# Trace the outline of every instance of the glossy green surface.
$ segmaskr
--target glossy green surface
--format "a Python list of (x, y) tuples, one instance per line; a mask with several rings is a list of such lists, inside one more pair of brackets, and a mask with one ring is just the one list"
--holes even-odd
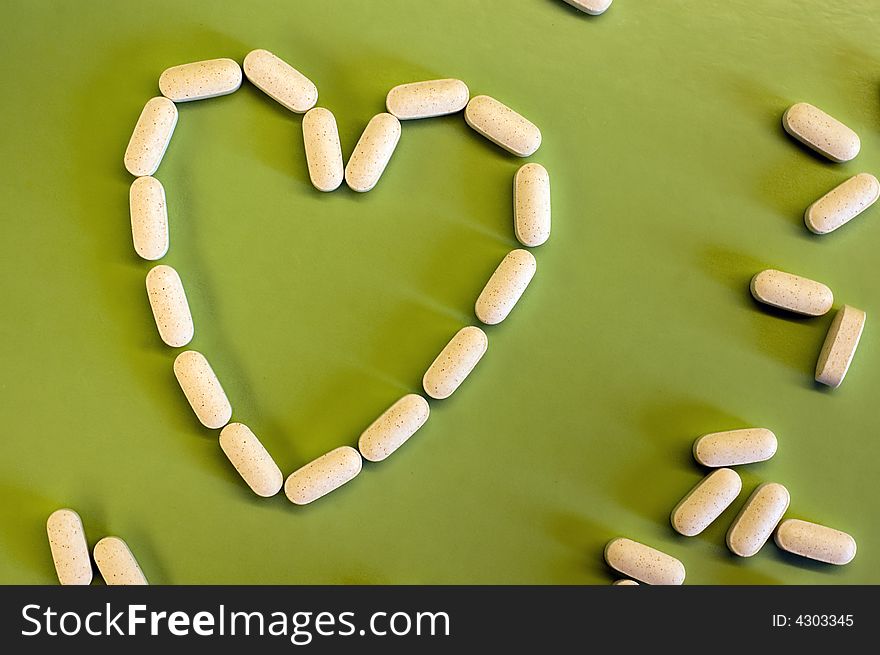
[[(587, 17), (558, 0), (337, 1), (156, 2), (4, 2), (2, 73), (2, 316), (0, 412), (0, 582), (51, 583), (55, 580), (43, 523), (53, 509), (70, 505), (82, 514), (91, 545), (107, 533), (126, 539), (152, 583), (610, 583), (601, 553), (608, 538), (622, 534), (667, 551), (686, 563), (689, 583), (880, 583), (878, 348), (880, 208), (826, 238), (808, 234), (801, 213), (810, 202), (857, 171), (880, 172), (880, 20), (873, 0), (729, 2), (619, 0), (600, 18)], [(554, 234), (536, 253), (539, 273), (507, 322), (489, 329), (490, 351), (452, 399), (433, 403), (429, 423), (397, 453), (331, 495), (305, 508), (252, 495), (218, 448), (217, 433), (199, 426), (171, 373), (174, 352), (159, 341), (143, 287), (148, 267), (132, 250), (123, 152), (138, 114), (166, 66), (224, 55), (238, 60), (258, 46), (278, 53), (317, 83), (321, 104), (336, 113), (345, 157), (394, 84), (452, 76), (511, 105), (541, 127), (545, 142), (533, 158), (551, 171)], [(245, 83), (235, 95), (180, 106), (178, 128), (157, 176), (166, 187), (171, 223), (170, 263), (183, 277), (196, 323), (194, 346), (210, 359), (234, 405), (234, 418), (251, 425), (286, 474), (333, 447), (350, 443), (391, 401), (418, 388), (423, 372), (454, 331), (473, 322), (472, 304), (496, 264), (514, 246), (510, 186), (519, 161), (471, 131), (460, 116), (404, 124), (401, 142), (375, 191), (320, 194), (309, 185), (298, 117)], [(771, 543), (751, 560), (737, 560), (723, 546), (726, 529), (754, 485), (772, 479), (791, 489), (790, 515), (824, 523), (854, 534), (860, 551), (851, 565), (837, 569), (785, 556)], [(747, 294), (749, 277), (768, 266), (818, 279), (869, 316), (861, 347), (840, 390), (819, 389), (811, 379), (830, 316), (801, 320), (763, 310)], [(668, 512), (702, 475), (689, 450), (700, 433), (749, 426), (769, 426), (781, 442), (775, 459), (741, 469), (745, 492), (704, 534), (687, 540), (671, 531)], [(860, 133), (863, 151), (854, 162), (834, 166), (785, 136), (779, 120), (787, 105), (804, 100), (816, 104)]]

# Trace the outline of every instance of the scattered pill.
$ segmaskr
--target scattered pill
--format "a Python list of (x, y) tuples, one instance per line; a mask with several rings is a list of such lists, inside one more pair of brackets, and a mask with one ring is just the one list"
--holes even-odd
[(833, 189), (809, 206), (805, 212), (805, 223), (809, 230), (817, 234), (825, 234), (833, 231), (844, 225), (874, 204), (880, 195), (880, 183), (875, 176), (868, 173), (862, 173), (852, 177)]
[(305, 113), (302, 124), (304, 146), (310, 178), (314, 187), (323, 192), (329, 192), (339, 188), (344, 176), (343, 161), (340, 142), (336, 120), (332, 112), (324, 108), (316, 107)]
[(842, 382), (852, 361), (865, 325), (866, 315), (864, 311), (848, 305), (843, 305), (834, 317), (828, 331), (818, 359), (815, 376), (816, 381), (834, 388), (838, 387)]
[(586, 13), (592, 15), (599, 15), (605, 12), (609, 8), (612, 3), (612, 0), (565, 0), (565, 2), (572, 6), (577, 8)]
[(389, 113), (402, 120), (429, 118), (451, 114), (463, 110), (469, 101), (469, 89), (463, 81), (456, 79), (439, 79), (409, 83), (396, 86), (389, 91), (386, 98), (386, 106)]
[(829, 527), (796, 519), (786, 519), (780, 524), (775, 534), (775, 542), (781, 549), (794, 554), (826, 563), (838, 565), (844, 565), (852, 561), (856, 554), (857, 546), (853, 537), (846, 533)]
[(47, 535), (57, 575), (61, 585), (89, 585), (92, 580), (92, 569), (88, 547), (82, 522), (78, 514), (70, 509), (65, 508), (57, 510), (50, 515), (47, 521)]
[(845, 125), (818, 108), (807, 103), (797, 103), (786, 110), (783, 116), (783, 126), (788, 134), (815, 151), (838, 163), (849, 161), (859, 153), (860, 143), (858, 135)]
[(750, 496), (729, 529), (726, 539), (729, 548), (733, 553), (742, 557), (750, 557), (756, 554), (768, 540), (789, 506), (790, 498), (789, 492), (783, 485), (776, 483), (766, 483), (758, 486)]
[(121, 585), (147, 585), (148, 583), (136, 559), (128, 546), (122, 539), (113, 536), (103, 538), (94, 547), (94, 558), (100, 572), (106, 584), (110, 586)]
[(230, 94), (239, 89), (242, 81), (242, 71), (237, 62), (226, 57), (174, 66), (165, 70), (159, 78), (159, 87), (161, 94), (175, 102), (184, 102), (205, 99)]
[(176, 358), (173, 366), (175, 375), (187, 399), (201, 423), (209, 428), (223, 428), (229, 421), (232, 414), (232, 408), (218, 379), (205, 357), (199, 352), (191, 350), (180, 353)]
[(284, 486), (285, 492), (290, 501), (298, 505), (304, 505), (312, 502), (336, 489), (356, 477), (362, 468), (362, 459), (357, 450), (348, 446), (342, 446), (327, 453), (307, 464), (291, 474), (287, 479)]
[(629, 579), (620, 579), (613, 582), (611, 586), (639, 586), (639, 583), (633, 580)]
[(345, 180), (350, 188), (358, 192), (367, 192), (375, 186), (386, 167), (398, 143), (401, 133), (400, 121), (392, 115), (387, 113), (380, 113), (371, 119), (357, 143), (345, 169)]
[(488, 337), (479, 327), (469, 326), (458, 331), (437, 357), (428, 369), (423, 378), (423, 386), (427, 394), (434, 399), (444, 399), (449, 397), (460, 385), (470, 373), (485, 353), (488, 347)]
[(478, 319), (485, 324), (492, 325), (502, 322), (509, 314), (528, 286), (536, 271), (537, 262), (531, 253), (522, 249), (516, 249), (507, 254), (492, 275), (479, 296), (475, 304), (475, 312)]
[(530, 163), (521, 167), (514, 176), (514, 213), (515, 235), (519, 242), (528, 247), (540, 246), (549, 239), (551, 228), (551, 214), (550, 181), (548, 172), (542, 165), (535, 163)]
[(428, 418), (430, 412), (428, 402), (421, 396), (417, 394), (407, 394), (392, 405), (369, 426), (361, 435), (358, 443), (359, 449), (364, 458), (370, 461), (376, 462), (384, 460), (401, 446), (418, 430), (424, 425)]
[(284, 483), (282, 472), (255, 434), (246, 425), (239, 423), (230, 423), (222, 429), (219, 439), (221, 448), (229, 460), (254, 493), (263, 497), (270, 497), (276, 495)]
[(124, 158), (125, 167), (132, 175), (139, 176), (153, 175), (159, 166), (170, 141), (178, 119), (178, 112), (174, 102), (164, 97), (154, 97), (146, 103), (137, 122), (126, 150)]
[(135, 178), (130, 188), (130, 210), (133, 244), (138, 255), (147, 260), (156, 260), (161, 258), (167, 253), (169, 245), (169, 236), (167, 210), (164, 188), (156, 178), (149, 176)]
[(615, 538), (607, 544), (604, 553), (605, 561), (614, 569), (638, 581), (651, 585), (682, 585), (686, 574), (684, 565), (677, 559), (653, 548), (626, 538)]
[(316, 105), (318, 97), (318, 92), (314, 83), (297, 70), (275, 55), (263, 49), (256, 49), (247, 54), (244, 60), (244, 72), (248, 79), (259, 89), (288, 109), (296, 113), (304, 113)]
[(777, 439), (774, 433), (768, 429), (762, 428), (747, 428), (707, 434), (700, 437), (694, 442), (693, 449), (694, 458), (700, 464), (710, 467), (725, 467), (764, 461), (770, 459), (777, 451)]
[(767, 269), (756, 274), (751, 281), (750, 288), (752, 296), (759, 302), (800, 314), (811, 316), (819, 316), (825, 314), (831, 309), (833, 302), (833, 294), (830, 288), (823, 284), (806, 278), (772, 269)]
[(535, 125), (513, 110), (495, 99), (485, 95), (472, 97), (465, 109), (465, 119), (468, 125), (480, 134), (501, 147), (520, 157), (529, 157), (541, 146), (541, 132)]
[(701, 533), (709, 525), (735, 500), (741, 491), (742, 483), (739, 475), (730, 468), (722, 468), (714, 471), (701, 480), (674, 508), (671, 515), (671, 522), (674, 529), (681, 534), (687, 536), (694, 536)]
[(172, 347), (181, 347), (187, 344), (192, 340), (194, 332), (193, 321), (181, 279), (175, 269), (166, 265), (157, 265), (149, 271), (146, 278), (146, 286), (149, 300), (156, 324), (162, 341)]

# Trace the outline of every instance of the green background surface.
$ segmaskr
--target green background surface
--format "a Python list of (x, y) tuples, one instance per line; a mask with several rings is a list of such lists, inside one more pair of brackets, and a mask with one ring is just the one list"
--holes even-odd
[[(878, 209), (836, 233), (816, 238), (802, 224), (807, 204), (855, 172), (880, 172), (880, 44), (875, 1), (619, 0), (600, 18), (587, 17), (557, 0), (268, 2), (6, 2), (2, 10), (2, 291), (0, 487), (0, 582), (54, 583), (44, 524), (51, 510), (67, 505), (81, 512), (91, 545), (108, 533), (127, 540), (152, 583), (608, 583), (615, 578), (601, 559), (605, 541), (622, 534), (665, 550), (685, 562), (690, 584), (880, 583), (880, 497), (877, 492), (880, 274)], [(545, 164), (552, 178), (553, 235), (536, 253), (539, 273), (508, 321), (488, 330), (490, 351), (452, 399), (433, 403), (429, 423), (388, 461), (367, 466), (355, 481), (308, 507), (254, 497), (219, 450), (217, 433), (199, 425), (171, 373), (175, 351), (159, 342), (144, 289), (147, 264), (132, 249), (123, 153), (140, 110), (167, 66), (224, 55), (240, 60), (254, 47), (272, 50), (317, 82), (320, 104), (336, 113), (345, 158), (392, 85), (423, 79), (459, 76), (475, 94), (495, 95), (541, 126), (545, 143), (531, 160)], [(196, 325), (193, 347), (205, 353), (225, 386), (237, 419), (251, 425), (286, 474), (337, 445), (354, 445), (362, 429), (401, 394), (417, 391), (425, 369), (456, 329), (475, 322), (472, 303), (501, 257), (513, 247), (511, 186), (521, 163), (470, 130), (460, 115), (404, 124), (401, 142), (375, 191), (320, 194), (309, 185), (298, 117), (246, 84), (232, 96), (181, 105), (178, 127), (157, 176), (167, 189), (172, 245), (166, 259), (184, 279)], [(772, 542), (749, 561), (728, 554), (723, 535), (753, 486), (772, 479), (792, 491), (789, 514), (853, 533), (860, 548), (854, 563), (839, 569), (783, 555)], [(748, 296), (749, 277), (768, 266), (822, 280), (834, 289), (836, 301), (866, 309), (870, 319), (853, 365), (840, 390), (815, 386), (812, 369), (832, 316), (801, 320), (762, 309)], [(768, 426), (779, 436), (779, 453), (769, 462), (740, 468), (745, 491), (714, 525), (696, 538), (678, 537), (667, 522), (670, 509), (704, 474), (691, 458), (691, 442), (702, 433), (748, 426)], [(860, 157), (842, 166), (823, 161), (783, 134), (780, 116), (795, 101), (810, 101), (857, 130), (863, 142)]]

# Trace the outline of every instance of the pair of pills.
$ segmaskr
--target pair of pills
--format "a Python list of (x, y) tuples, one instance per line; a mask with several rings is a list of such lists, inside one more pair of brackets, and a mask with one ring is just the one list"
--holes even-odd
[[(80, 516), (74, 511), (66, 508), (57, 510), (50, 515), (47, 521), (47, 535), (56, 571), (60, 584), (65, 585), (89, 585), (92, 580), (92, 566), (84, 529)], [(130, 549), (124, 541), (117, 537), (105, 537), (96, 544), (93, 552), (95, 562), (106, 584), (111, 585), (147, 585), (147, 581)]]

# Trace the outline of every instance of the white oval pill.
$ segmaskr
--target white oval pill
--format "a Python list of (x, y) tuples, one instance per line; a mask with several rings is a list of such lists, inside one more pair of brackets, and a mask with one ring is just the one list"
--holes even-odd
[(860, 151), (860, 141), (858, 135), (852, 130), (842, 123), (816, 107), (807, 103), (797, 103), (785, 111), (782, 121), (784, 128), (788, 134), (815, 151), (838, 163), (852, 160)]
[(566, 3), (577, 8), (586, 13), (592, 15), (599, 15), (605, 12), (609, 8), (612, 3), (612, 0), (565, 0)]
[(428, 369), (423, 378), (423, 387), (429, 396), (436, 399), (444, 399), (450, 396), (467, 377), (485, 353), (488, 347), (488, 338), (480, 328), (469, 326), (458, 331), (437, 357)]
[(816, 381), (834, 388), (838, 387), (842, 382), (852, 361), (865, 325), (866, 315), (864, 311), (848, 305), (843, 305), (837, 312), (829, 328), (818, 359), (815, 376)]
[(288, 109), (296, 113), (303, 113), (315, 106), (318, 98), (318, 92), (315, 84), (296, 69), (272, 53), (262, 49), (256, 49), (247, 54), (244, 60), (244, 72), (247, 77), (255, 86)]
[(197, 351), (184, 351), (177, 356), (173, 366), (175, 375), (187, 399), (201, 423), (209, 428), (221, 428), (229, 422), (232, 414), (232, 408), (218, 379), (205, 357)]
[(284, 485), (285, 493), (290, 501), (298, 505), (305, 505), (327, 494), (348, 482), (358, 475), (362, 467), (362, 459), (357, 450), (348, 446), (342, 446), (325, 454), (294, 472), (288, 477)]
[(507, 317), (528, 286), (536, 271), (537, 264), (533, 255), (525, 250), (519, 249), (509, 252), (496, 269), (480, 294), (475, 304), (475, 313), (478, 319), (485, 324), (492, 325), (500, 323)]
[(730, 550), (741, 557), (751, 557), (759, 551), (770, 537), (789, 506), (790, 498), (789, 492), (783, 485), (776, 483), (766, 483), (758, 486), (749, 498), (738, 515), (734, 520), (727, 534), (726, 541)]
[(340, 142), (336, 120), (332, 112), (324, 108), (316, 107), (305, 113), (302, 124), (305, 151), (310, 178), (314, 187), (323, 192), (333, 191), (340, 186), (344, 175), (343, 162)]
[(742, 487), (740, 476), (730, 468), (722, 468), (712, 472), (700, 481), (674, 508), (671, 515), (671, 522), (674, 529), (682, 535), (693, 536), (699, 534), (719, 516), (738, 496)]
[(94, 547), (94, 558), (100, 572), (106, 584), (110, 586), (123, 585), (149, 585), (136, 559), (127, 544), (120, 537), (104, 537)]
[(361, 453), (365, 459), (376, 462), (384, 460), (401, 446), (419, 429), (424, 425), (428, 418), (430, 411), (428, 403), (424, 398), (417, 394), (407, 394), (392, 405), (369, 426), (360, 436), (358, 446)]
[(161, 258), (167, 253), (169, 245), (169, 236), (166, 200), (164, 188), (156, 178), (149, 176), (135, 178), (130, 188), (130, 210), (133, 244), (138, 255), (147, 260), (156, 260)]
[(401, 120), (420, 119), (448, 115), (462, 110), (467, 105), (469, 98), (469, 89), (463, 81), (456, 79), (440, 79), (409, 83), (396, 86), (389, 91), (386, 98), (386, 106), (389, 113)]
[(187, 344), (192, 340), (194, 332), (193, 321), (181, 279), (175, 269), (166, 265), (157, 265), (149, 271), (146, 278), (146, 286), (150, 304), (159, 333), (163, 342), (172, 347), (181, 347)]
[(92, 580), (92, 569), (88, 547), (82, 522), (78, 514), (70, 509), (65, 508), (57, 510), (50, 515), (47, 521), (47, 535), (57, 575), (61, 585), (89, 585)]
[(125, 153), (124, 160), (125, 167), (132, 175), (139, 176), (153, 175), (158, 168), (165, 153), (178, 120), (178, 112), (174, 102), (164, 97), (156, 97), (149, 100), (144, 107), (134, 129)]
[(621, 573), (641, 582), (652, 585), (679, 585), (683, 584), (686, 574), (684, 566), (679, 560), (667, 554), (645, 545), (626, 538), (615, 538), (608, 543), (604, 551), (604, 556), (608, 565)]
[(613, 582), (611, 586), (639, 586), (639, 583), (633, 580), (627, 579), (620, 579)]
[(220, 58), (184, 64), (166, 69), (159, 77), (159, 87), (161, 94), (175, 102), (184, 102), (211, 98), (233, 93), (240, 87), (242, 80), (242, 71), (237, 62), (227, 58)]
[(764, 461), (770, 459), (777, 451), (777, 439), (773, 431), (763, 428), (748, 428), (707, 434), (700, 437), (694, 442), (693, 449), (694, 457), (698, 463), (710, 467), (725, 467)]
[(772, 269), (767, 269), (756, 274), (752, 279), (750, 285), (750, 290), (753, 297), (760, 302), (782, 309), (809, 316), (819, 316), (825, 314), (831, 309), (833, 302), (833, 293), (829, 287), (819, 282), (799, 276)]
[(844, 565), (852, 561), (857, 551), (857, 546), (853, 537), (847, 533), (825, 526), (796, 519), (786, 519), (780, 524), (775, 534), (775, 542), (781, 549), (794, 554), (826, 563), (838, 565)]
[(401, 133), (401, 126), (397, 118), (387, 113), (381, 113), (371, 119), (357, 143), (345, 169), (345, 180), (350, 188), (358, 192), (367, 192), (375, 186), (386, 167), (398, 143)]
[(239, 423), (230, 423), (222, 429), (219, 439), (221, 448), (229, 460), (254, 493), (262, 497), (271, 497), (278, 493), (284, 482), (282, 472), (268, 452), (253, 432), (246, 425)]
[(538, 127), (510, 108), (495, 99), (485, 95), (480, 95), (471, 99), (465, 109), (465, 119), (468, 125), (480, 134), (515, 155), (525, 157), (532, 155), (541, 146), (541, 133)]
[(833, 231), (844, 225), (874, 204), (880, 195), (880, 183), (875, 176), (868, 173), (861, 173), (847, 180), (833, 189), (809, 206), (805, 212), (805, 225), (813, 232), (817, 234), (825, 234)]
[(514, 176), (514, 213), (515, 235), (519, 242), (528, 247), (535, 247), (541, 245), (547, 241), (550, 235), (551, 227), (551, 214), (550, 181), (548, 172), (542, 165), (535, 163), (530, 163), (521, 167)]

